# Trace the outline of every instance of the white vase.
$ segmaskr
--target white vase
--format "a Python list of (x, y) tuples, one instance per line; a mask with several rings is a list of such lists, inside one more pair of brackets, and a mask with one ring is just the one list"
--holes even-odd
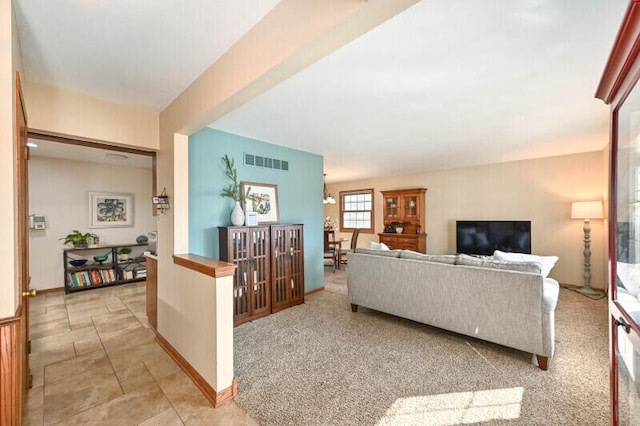
[(244, 223), (245, 218), (243, 210), (238, 201), (236, 201), (233, 209), (231, 213), (231, 223), (235, 226), (242, 226)]

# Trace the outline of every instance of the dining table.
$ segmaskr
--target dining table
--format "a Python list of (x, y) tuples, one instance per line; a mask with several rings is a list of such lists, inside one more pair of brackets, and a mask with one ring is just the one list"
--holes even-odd
[(342, 245), (343, 243), (347, 243), (351, 240), (348, 238), (340, 238), (335, 240), (331, 243), (333, 244), (336, 251), (336, 255), (338, 260), (337, 264), (337, 268), (340, 269), (340, 265), (342, 264), (346, 264), (346, 261), (343, 261), (342, 256)]

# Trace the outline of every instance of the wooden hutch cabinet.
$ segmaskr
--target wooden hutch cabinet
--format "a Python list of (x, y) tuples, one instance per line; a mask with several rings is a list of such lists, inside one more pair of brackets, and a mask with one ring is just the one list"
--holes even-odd
[(426, 239), (427, 235), (423, 232), (426, 224), (425, 222), (426, 204), (425, 199), (427, 189), (422, 188), (400, 190), (381, 191), (383, 198), (383, 226), (386, 228), (396, 223), (403, 223), (403, 233), (378, 233), (380, 242), (385, 244), (392, 249), (406, 249), (426, 253)]
[(234, 326), (271, 314), (291, 306), (304, 302), (304, 272), (303, 225), (263, 225), (261, 226), (232, 226), (219, 228), (219, 243), (220, 259), (237, 265), (234, 277), (233, 291), (234, 299)]
[(303, 225), (271, 225), (271, 253), (272, 277), (271, 281), (272, 293), (272, 313), (304, 302), (304, 263), (303, 240)]

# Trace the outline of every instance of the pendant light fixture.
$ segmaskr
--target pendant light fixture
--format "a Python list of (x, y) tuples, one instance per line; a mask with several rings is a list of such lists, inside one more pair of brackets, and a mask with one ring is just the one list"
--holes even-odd
[(328, 193), (326, 185), (326, 172), (323, 176), (323, 204), (335, 204), (336, 200), (334, 199), (330, 193)]

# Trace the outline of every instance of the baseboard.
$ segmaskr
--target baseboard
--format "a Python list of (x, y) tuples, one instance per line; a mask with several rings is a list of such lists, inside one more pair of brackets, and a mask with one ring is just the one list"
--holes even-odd
[(209, 401), (215, 409), (223, 404), (232, 400), (237, 394), (237, 380), (234, 378), (230, 387), (218, 392), (214, 389), (209, 384), (171, 344), (156, 331), (156, 340), (158, 343), (181, 368)]
[[(579, 285), (572, 284), (566, 283), (559, 283), (560, 287), (563, 288), (571, 290), (577, 290), (583, 288), (583, 286)], [(604, 289), (595, 287), (591, 287), (593, 290), (604, 293), (608, 290)]]
[(559, 283), (559, 284), (561, 288), (572, 289), (576, 289), (581, 288), (581, 286), (573, 284), (565, 283)]
[(54, 288), (51, 288), (39, 290), (38, 288), (37, 293), (38, 294), (46, 294), (53, 293), (64, 292), (64, 287), (58, 287)]
[(305, 292), (305, 296), (307, 296), (314, 293), (319, 292), (324, 290), (324, 286), (321, 286), (321, 287), (313, 289), (307, 292)]

